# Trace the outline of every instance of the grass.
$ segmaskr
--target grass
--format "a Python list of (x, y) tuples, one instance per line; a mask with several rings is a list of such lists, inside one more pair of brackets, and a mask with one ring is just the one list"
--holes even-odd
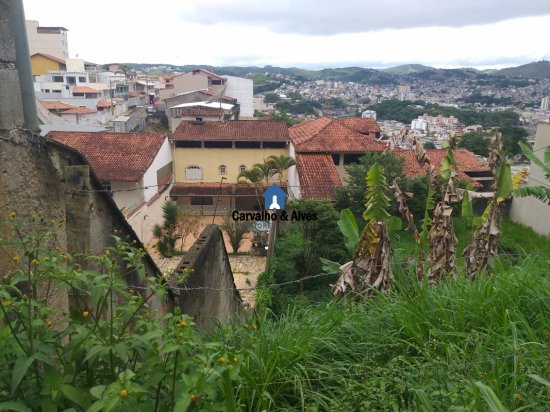
[[(299, 295), (279, 317), (267, 312), (253, 325), (216, 331), (212, 339), (221, 340), (242, 358), (240, 383), (233, 392), (244, 411), (269, 411), (359, 411), (382, 410), (405, 411), (492, 411), (515, 410), (546, 411), (550, 402), (550, 389), (546, 384), (550, 377), (550, 271), (547, 267), (550, 245), (548, 238), (538, 236), (524, 227), (505, 220), (502, 225), (503, 235), (501, 241), (508, 256), (500, 257), (494, 276), (482, 276), (472, 281), (461, 275), (450, 278), (437, 287), (415, 281), (414, 273), (394, 264), (396, 284), (390, 295), (376, 297), (369, 301), (348, 302), (333, 300), (316, 303)], [(413, 243), (404, 234), (394, 240), (393, 247), (404, 257)], [(469, 231), (458, 226), (457, 234), (461, 250), (468, 239)]]
[[(528, 410), (546, 410), (550, 400), (550, 390), (528, 375), (533, 374), (549, 380), (550, 371), (550, 275), (540, 267), (539, 261), (527, 259), (519, 266), (490, 277), (481, 277), (473, 281), (460, 276), (437, 287), (402, 280), (409, 274), (401, 273), (395, 291), (389, 297), (379, 296), (372, 301), (357, 303), (334, 301), (327, 304), (292, 306), (275, 321), (267, 317), (258, 322), (258, 329), (238, 327), (231, 331), (219, 332), (215, 337), (244, 356), (241, 367), (242, 383), (234, 392), (246, 410), (321, 410), (339, 411), (366, 410), (490, 410), (486, 399), (492, 391), (503, 404), (512, 409), (529, 406)], [(483, 392), (480, 388), (489, 388), (490, 392)]]

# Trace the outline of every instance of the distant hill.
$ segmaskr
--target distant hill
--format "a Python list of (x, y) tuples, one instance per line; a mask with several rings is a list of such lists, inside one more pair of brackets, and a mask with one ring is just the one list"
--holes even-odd
[[(318, 80), (351, 82), (375, 84), (396, 84), (417, 79), (430, 79), (440, 81), (450, 78), (476, 78), (482, 76), (488, 76), (495, 79), (507, 77), (542, 79), (550, 79), (550, 61), (540, 61), (519, 66), (496, 70), (485, 70), (481, 71), (471, 68), (447, 69), (440, 69), (419, 64), (407, 64), (379, 70), (368, 68), (355, 67), (331, 68), (316, 70), (303, 69), (295, 67), (286, 68), (268, 65), (263, 67), (253, 66), (226, 66), (218, 67), (207, 65), (184, 65), (178, 66), (174, 65), (154, 64), (126, 63), (130, 68), (137, 69), (163, 68), (163, 70), (185, 72), (201, 68), (210, 70), (221, 75), (228, 75), (252, 78), (262, 77), (266, 74), (280, 74), (293, 77), (297, 80)], [(266, 79), (268, 83), (272, 83), (276, 88), (276, 82)], [(155, 70), (154, 74), (160, 73), (162, 70)], [(265, 93), (268, 89), (260, 91)]]
[(495, 71), (492, 74), (500, 75), (508, 77), (518, 77), (538, 79), (550, 79), (550, 61), (538, 61), (515, 67), (507, 68)]
[(399, 75), (406, 74), (411, 74), (426, 71), (436, 70), (435, 68), (419, 64), (404, 64), (406, 65), (401, 65), (393, 67), (386, 68), (381, 70), (387, 73)]

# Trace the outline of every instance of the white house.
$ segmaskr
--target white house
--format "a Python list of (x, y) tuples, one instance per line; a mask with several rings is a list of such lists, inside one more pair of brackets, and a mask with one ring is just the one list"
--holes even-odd
[(98, 178), (103, 182), (105, 189), (111, 192), (114, 200), (126, 217), (144, 244), (152, 238), (151, 230), (154, 224), (162, 222), (162, 205), (168, 196), (173, 174), (172, 157), (168, 136), (160, 133), (126, 133), (104, 132), (74, 132), (52, 131), (46, 136), (81, 152), (87, 159)]

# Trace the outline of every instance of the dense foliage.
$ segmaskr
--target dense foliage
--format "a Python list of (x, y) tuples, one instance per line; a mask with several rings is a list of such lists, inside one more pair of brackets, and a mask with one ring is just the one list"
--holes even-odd
[[(335, 205), (338, 210), (348, 208), (353, 212), (356, 217), (360, 217), (364, 210), (367, 188), (365, 181), (368, 171), (374, 164), (379, 163), (384, 169), (384, 174), (388, 182), (392, 183), (394, 179), (398, 179), (399, 184), (404, 191), (414, 194), (408, 201), (412, 213), (417, 216), (421, 216), (424, 212), (424, 208), (427, 194), (427, 178), (423, 176), (411, 179), (405, 178), (403, 172), (404, 159), (398, 157), (392, 152), (377, 153), (373, 152), (369, 152), (360, 158), (359, 162), (351, 165), (347, 166), (348, 178), (348, 185), (338, 190)], [(399, 215), (396, 202), (393, 202), (389, 212), (394, 215)]]
[(491, 127), (510, 127), (517, 126), (519, 119), (519, 115), (515, 112), (511, 110), (494, 112), (486, 111), (463, 110), (452, 107), (446, 107), (421, 101), (409, 101), (388, 100), (369, 106), (369, 109), (376, 111), (378, 120), (396, 120), (408, 124), (419, 116), (426, 113), (432, 116), (436, 116), (440, 114), (447, 117), (451, 115), (459, 119), (460, 122), (466, 125), (481, 124), (484, 128)]
[[(550, 303), (550, 282), (544, 270), (550, 249), (550, 241), (519, 225), (503, 221), (504, 255), (497, 259), (495, 276), (471, 280), (461, 275), (448, 279), (436, 288), (417, 281), (404, 260), (415, 241), (405, 232), (393, 236), (395, 287), (390, 294), (355, 304), (338, 301), (315, 303), (313, 295), (286, 297), (290, 304), (275, 319), (270, 311), (252, 321), (241, 321), (231, 327), (217, 328), (209, 336), (196, 331), (189, 317), (177, 313), (162, 315), (150, 309), (151, 298), (163, 296), (162, 282), (153, 281), (147, 290), (131, 290), (126, 287), (125, 271), (144, 272), (139, 262), (143, 252), (132, 248), (115, 236), (115, 245), (100, 256), (72, 256), (56, 252), (50, 239), (58, 224), (54, 222), (50, 234), (37, 231), (31, 236), (22, 235), (19, 242), (2, 242), (3, 253), (12, 253), (13, 268), (0, 287), (0, 394), (0, 410), (179, 411), (305, 411), (423, 410), (500, 411), (506, 408), (545, 411), (550, 401)], [(55, 290), (72, 292), (75, 302), (70, 314), (59, 313), (44, 304), (44, 298)], [(289, 229), (277, 241), (289, 243), (275, 254), (286, 253), (287, 261), (300, 255), (300, 229)], [(323, 255), (340, 245), (325, 227)], [(469, 231), (459, 219), (456, 226), (460, 245), (466, 242)], [(20, 232), (23, 224), (12, 214), (11, 223)], [(109, 311), (112, 300), (126, 303)], [(84, 262), (93, 263), (97, 269), (83, 269)], [(319, 278), (328, 290), (329, 277)], [(279, 266), (280, 276), (289, 267)]]
[[(527, 141), (528, 133), (525, 129), (517, 127), (503, 127), (500, 128), (503, 138), (503, 146), (505, 151), (508, 156), (512, 156), (521, 153), (519, 142), (526, 143)], [(466, 148), (476, 154), (484, 157), (488, 157), (488, 144), (489, 140), (487, 133), (472, 132), (464, 134), (460, 139), (458, 143), (458, 147)]]

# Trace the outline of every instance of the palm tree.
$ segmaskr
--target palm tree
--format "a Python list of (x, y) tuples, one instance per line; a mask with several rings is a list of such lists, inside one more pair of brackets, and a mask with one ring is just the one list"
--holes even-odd
[(286, 170), (293, 166), (297, 165), (296, 161), (291, 156), (285, 155), (273, 155), (267, 158), (267, 163), (275, 173), (279, 175), (280, 186), (284, 185), (284, 174)]
[(240, 172), (237, 178), (237, 181), (242, 180), (240, 179), (248, 180), (255, 189), (255, 193), (257, 198), (259, 208), (261, 209), (261, 204), (258, 192), (259, 187), (262, 179), (262, 175), (260, 170), (254, 167), (253, 168), (244, 170)]
[(270, 163), (264, 159), (264, 163), (257, 163), (253, 165), (252, 170), (256, 170), (260, 177), (260, 180), (265, 180), (265, 181), (266, 186), (269, 185), (269, 179), (271, 179), (276, 172), (276, 171)]

